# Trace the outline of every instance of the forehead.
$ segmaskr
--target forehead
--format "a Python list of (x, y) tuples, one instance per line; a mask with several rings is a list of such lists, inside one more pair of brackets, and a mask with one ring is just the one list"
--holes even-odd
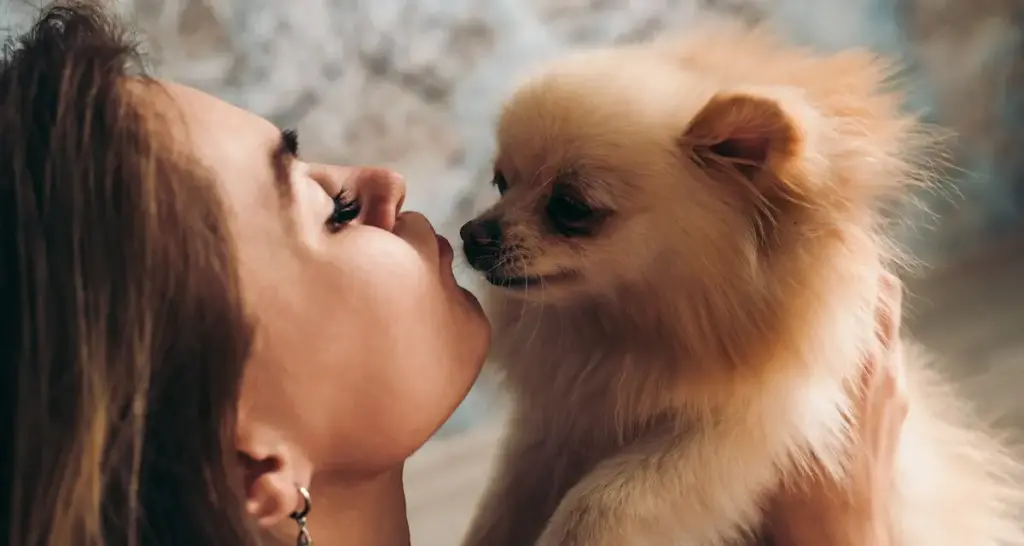
[(676, 144), (685, 123), (668, 123), (657, 119), (639, 120), (635, 117), (621, 117), (602, 115), (602, 104), (593, 102), (589, 106), (580, 101), (573, 106), (562, 108), (548, 104), (521, 105), (547, 114), (542, 116), (519, 115), (517, 109), (510, 110), (503, 121), (495, 167), (514, 185), (542, 186), (553, 183), (571, 184), (582, 189), (606, 193), (622, 192), (652, 176), (663, 176), (677, 166), (680, 154)]
[(536, 172), (545, 172), (547, 178), (562, 170), (588, 171), (629, 167), (654, 156), (673, 152), (689, 121), (713, 93), (713, 88), (683, 68), (669, 64), (656, 55), (627, 52), (600, 52), (562, 61), (551, 66), (516, 90), (505, 106), (499, 119), (497, 135), (499, 150), (495, 163), (514, 177), (534, 177)]
[(188, 132), (188, 137), (200, 155), (209, 156), (218, 156), (226, 155), (230, 157), (241, 155), (251, 160), (251, 153), (257, 150), (265, 150), (274, 143), (278, 130), (273, 124), (258, 116), (193, 88), (173, 83), (164, 83), (165, 87)]
[(188, 151), (211, 171), (222, 194), (230, 209), (240, 209), (249, 214), (253, 206), (268, 210), (276, 206), (276, 197), (273, 188), (274, 173), (270, 159), (280, 135), (279, 130), (267, 120), (193, 88), (163, 81), (160, 86), (166, 93), (147, 95), (154, 107), (160, 109), (162, 127), (167, 129), (176, 142), (188, 147)]

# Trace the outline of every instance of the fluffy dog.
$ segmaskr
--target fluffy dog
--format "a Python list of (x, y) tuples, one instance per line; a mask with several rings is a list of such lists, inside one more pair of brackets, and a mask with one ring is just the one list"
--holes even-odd
[[(552, 63), (518, 89), (501, 113), (493, 183), (503, 197), (461, 230), (466, 258), (490, 283), (485, 297), (495, 331), (494, 355), (515, 398), (514, 414), (497, 473), (464, 542), (465, 546), (696, 546), (750, 544), (771, 539), (761, 511), (766, 498), (804, 472), (820, 469), (842, 479), (853, 389), (864, 353), (877, 341), (874, 313), (879, 270), (898, 264), (896, 249), (885, 234), (884, 206), (927, 178), (922, 165), (929, 139), (918, 123), (900, 112), (900, 95), (889, 89), (887, 64), (863, 51), (817, 56), (777, 41), (766, 31), (717, 24), (683, 39), (582, 52)], [(1023, 501), (1016, 481), (1022, 466), (914, 346), (905, 344), (910, 414), (903, 431), (891, 526), (899, 546), (1019, 546), (1024, 540), (1016, 521)]]

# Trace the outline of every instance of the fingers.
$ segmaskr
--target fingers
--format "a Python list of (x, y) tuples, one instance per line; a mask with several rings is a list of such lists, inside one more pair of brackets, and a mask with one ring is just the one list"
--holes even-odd
[(880, 277), (881, 288), (880, 293), (882, 313), (879, 319), (882, 323), (882, 343), (886, 350), (886, 361), (882, 367), (880, 393), (890, 404), (894, 416), (899, 416), (900, 422), (906, 417), (907, 401), (903, 348), (899, 333), (902, 319), (902, 302), (903, 294), (902, 283), (892, 274), (885, 272)]
[(898, 428), (906, 418), (909, 408), (909, 399), (904, 362), (903, 350), (891, 351), (888, 364), (883, 371), (878, 395), (883, 398), (887, 406), (887, 411), (894, 420), (894, 424)]
[(861, 379), (861, 392), (866, 394), (871, 388), (873, 379), (876, 375), (876, 368), (885, 367), (892, 353), (901, 351), (899, 333), (901, 324), (902, 294), (902, 285), (898, 278), (884, 270), (879, 277), (879, 285), (878, 296), (875, 303), (875, 320), (879, 346), (873, 348), (863, 363), (864, 368)]
[[(806, 520), (808, 507), (828, 510), (830, 500), (840, 497), (847, 500), (837, 508), (846, 513), (875, 513), (874, 505), (884, 504), (885, 496), (890, 493), (902, 428), (909, 406), (904, 367), (904, 350), (899, 335), (901, 320), (902, 287), (898, 279), (886, 272), (879, 277), (879, 287), (875, 310), (875, 325), (878, 342), (874, 343), (865, 357), (860, 382), (860, 391), (855, 395), (853, 411), (848, 415), (853, 433), (848, 473), (842, 485), (843, 496), (833, 495), (835, 485), (826, 480), (813, 482), (819, 484), (802, 496), (795, 494), (782, 497), (782, 511), (777, 517), (784, 519), (800, 517)], [(792, 505), (792, 499), (803, 500), (802, 504)], [(794, 516), (784, 513), (795, 506)], [(824, 543), (810, 540), (807, 544)], [(865, 509), (850, 509), (859, 505)]]
[(879, 331), (883, 347), (890, 348), (898, 338), (902, 317), (902, 298), (903, 294), (902, 285), (898, 278), (887, 272), (883, 272), (879, 278), (880, 287), (878, 300), (876, 304), (877, 313), (876, 318), (879, 325)]
[(855, 410), (858, 429), (864, 440), (872, 444), (885, 443), (891, 429), (898, 430), (906, 416), (908, 408), (903, 365), (903, 348), (899, 334), (901, 321), (902, 286), (898, 278), (884, 271), (880, 276), (875, 318), (878, 342), (871, 350), (863, 363), (859, 396)]
[(887, 273), (881, 276), (876, 318), (878, 325), (879, 345), (866, 363), (864, 373), (864, 389), (862, 397), (860, 421), (858, 425), (861, 440), (870, 460), (885, 464), (891, 463), (894, 458), (903, 424), (909, 411), (909, 402), (904, 365), (904, 351), (899, 334), (901, 318), (902, 287), (898, 279)]

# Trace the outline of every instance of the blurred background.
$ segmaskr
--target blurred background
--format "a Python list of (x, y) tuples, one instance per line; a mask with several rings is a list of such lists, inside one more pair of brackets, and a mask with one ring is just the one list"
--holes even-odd
[[(542, 60), (580, 46), (640, 40), (666, 32), (683, 32), (706, 16), (723, 15), (773, 23), (793, 39), (824, 51), (863, 46), (901, 60), (910, 94), (907, 107), (956, 132), (953, 172), (946, 193), (921, 196), (932, 212), (916, 214), (902, 239), (929, 267), (908, 280), (907, 328), (950, 362), (949, 368), (983, 409), (1019, 431), (1024, 427), (1024, 298), (1024, 228), (1020, 225), (1024, 200), (1024, 0), (122, 0), (119, 8), (142, 29), (155, 73), (207, 91), (301, 133), (304, 156), (317, 160), (348, 164), (383, 164), (403, 172), (408, 182), (407, 206), (424, 211), (445, 235), (455, 236), (459, 225), (497, 196), (489, 183), (493, 123), (501, 101), (522, 72)], [(458, 542), (486, 480), (502, 423), (502, 401), (487, 374), (447, 426), (409, 464), (407, 475), (413, 542), (418, 546), (442, 546)], [(0, 0), (0, 20), (16, 28), (32, 11), (33, 1)]]

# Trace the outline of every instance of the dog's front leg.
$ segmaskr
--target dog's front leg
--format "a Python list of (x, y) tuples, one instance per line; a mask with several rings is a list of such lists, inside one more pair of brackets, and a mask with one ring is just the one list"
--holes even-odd
[(462, 544), (464, 546), (532, 546), (566, 492), (580, 475), (574, 468), (572, 450), (552, 438), (552, 435), (534, 425), (545, 421), (537, 416), (519, 416), (519, 423), (512, 426), (498, 459), (496, 472), (484, 495)]
[[(743, 543), (757, 530), (761, 517), (758, 504), (763, 495), (777, 485), (779, 473), (772, 461), (778, 460), (777, 454), (754, 433), (745, 435), (740, 429), (725, 434), (721, 430), (700, 432), (686, 438), (667, 432), (643, 439), (618, 454), (603, 461), (569, 491), (557, 509), (535, 546), (714, 546)], [(743, 458), (729, 457), (742, 452)]]

